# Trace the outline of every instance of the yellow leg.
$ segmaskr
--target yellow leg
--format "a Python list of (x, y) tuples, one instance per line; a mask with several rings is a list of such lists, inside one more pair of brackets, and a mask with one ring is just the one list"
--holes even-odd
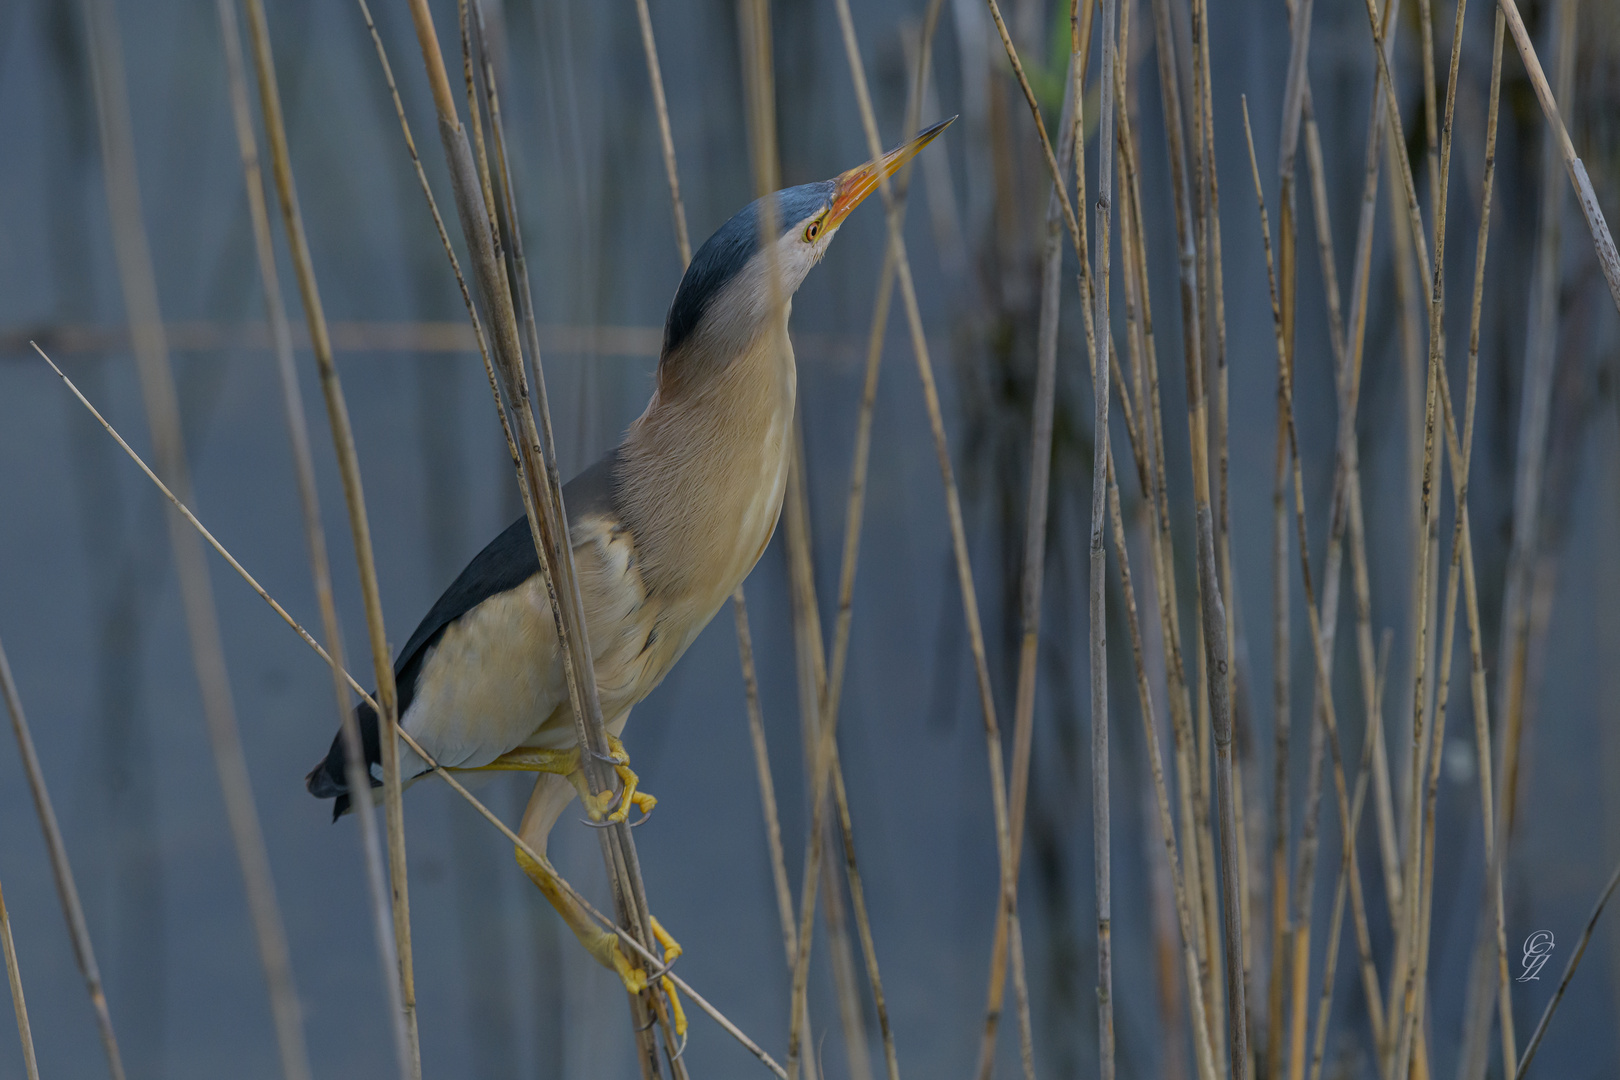
[[(588, 952), (604, 966), (616, 971), (628, 993), (639, 994), (649, 989), (648, 973), (628, 955), (614, 932), (600, 928), (569, 892), (549, 861), (537, 861), (520, 847), (515, 852), (519, 865), (561, 916)], [(687, 1020), (673, 981), (667, 975), (660, 978), (660, 984), (669, 1001), (671, 1022), (678, 1038), (685, 1039)], [(671, 964), (682, 954), (682, 948), (655, 918), (650, 918), (652, 930), (663, 951), (665, 965)]]
[(629, 757), (621, 740), (609, 733), (608, 740), (614, 770), (622, 785), (622, 794), (607, 790), (593, 796), (589, 791), (580, 768), (580, 752), (578, 746), (565, 750), (522, 748), (506, 753), (487, 765), (469, 771), (522, 771), (563, 775), (572, 783), (592, 820), (599, 821), (624, 822), (632, 805), (645, 816), (656, 806), (657, 798), (640, 790), (639, 776), (629, 768)]
[(515, 856), (522, 870), (536, 885), (591, 955), (601, 963), (617, 973), (630, 993), (638, 994), (648, 989), (647, 973), (626, 954), (615, 933), (600, 928), (563, 885), (563, 881), (547, 861), (537, 862), (519, 847)]

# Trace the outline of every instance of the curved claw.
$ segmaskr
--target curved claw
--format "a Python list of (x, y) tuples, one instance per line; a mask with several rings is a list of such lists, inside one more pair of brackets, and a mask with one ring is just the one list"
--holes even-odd
[(673, 982), (667, 977), (661, 977), (659, 982), (668, 999), (671, 1016), (671, 1022), (681, 1046), (672, 1057), (671, 1061), (679, 1059), (687, 1046), (688, 1023)]

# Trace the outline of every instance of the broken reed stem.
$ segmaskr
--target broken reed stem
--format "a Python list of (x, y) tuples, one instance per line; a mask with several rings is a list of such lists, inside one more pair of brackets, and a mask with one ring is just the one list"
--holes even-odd
[(4, 901), (3, 892), (0, 892), (0, 950), (2, 950), (23, 1052), (26, 1080), (39, 1080), (39, 1073), (32, 1033), (27, 1010), (9, 914)]
[(1620, 866), (1617, 866), (1597, 900), (1580, 939), (1568, 962), (1555, 994), (1546, 1006), (1515, 1070), (1515, 1080), (1523, 1080), (1529, 1065), (1561, 1000), (1578, 967), (1604, 908), (1620, 881)]
[(421, 1072), (409, 914), (408, 883), (397, 740), (392, 735), (398, 728), (397, 701), (357, 453), (350, 420), (332, 350), (296, 192), (266, 21), (260, 0), (245, 0), (265, 127), (284, 226), (311, 337), (344, 488), (366, 616), (379, 708), (385, 809), (391, 877), (393, 925), (408, 1055), (403, 1071), (419, 1079)]
[[(280, 285), (249, 100), (239, 31), (233, 0), (217, 0), (232, 109), (269, 329), (280, 382), (314, 585), (329, 651), (340, 727), (344, 739), (347, 781), (351, 791), (369, 790), (362, 739), (344, 677), (344, 654), (316, 485), (307, 420), (293, 356), (290, 331)], [(408, 1075), (409, 1043), (397, 973), (398, 960), (392, 930), (389, 893), (372, 800), (365, 798), (355, 801), (375, 933), (396, 1058), (401, 1075)]]
[[(329, 653), (266, 591), (254, 576), (226, 549), (148, 465), (73, 383), (36, 344), (34, 348), (82, 405), (124, 451), (193, 529), (225, 560), (238, 575), (328, 666), (333, 662)], [(452, 777), (455, 770), (441, 768), (428, 752), (402, 729), (399, 737), (474, 808), (537, 862), (550, 865)], [(0, 688), (4, 689), (30, 776), (38, 774), (38, 764), (2, 648), (0, 652)], [(563, 880), (563, 887), (597, 920), (616, 933), (625, 944), (657, 968), (662, 965), (645, 946), (590, 905)], [(758, 1047), (676, 975), (668, 970), (662, 972), (730, 1033), (759, 1056)], [(368, 705), (376, 709), (380, 703), (347, 670), (342, 674), (350, 688)], [(36, 800), (43, 799), (42, 821), (48, 811), (53, 833), (59, 842), (60, 836), (41, 778)], [(786, 1074), (766, 1056), (760, 1058), (780, 1076)], [(69, 872), (66, 881), (71, 890), (73, 881)]]
[(44, 838), (56, 888), (74, 950), (75, 959), (86, 985), (102, 1044), (109, 1063), (111, 1080), (125, 1080), (125, 1074), (86, 920), (60, 828), (4, 647), (0, 643), (0, 692), (4, 696), (24, 771)]
[[(1099, 1077), (1110, 1080), (1115, 1076), (1111, 917), (1112, 906), (1111, 827), (1109, 789), (1106, 612), (1106, 487), (1111, 445), (1109, 441), (1110, 237), (1114, 152), (1116, 0), (1102, 0), (1101, 111), (1098, 139), (1098, 185), (1095, 239), (1097, 254), (1095, 259), (1096, 307), (1092, 355), (1100, 359), (1094, 365), (1093, 470), (1091, 504), (1089, 617), (1092, 750), (1091, 758), (1098, 965), (1097, 984)], [(1242, 1078), (1242, 1067), (1238, 1064), (1233, 1075)]]
[[(205, 554), (195, 535), (175, 516), (165, 514), (207, 732), (267, 988), (283, 1074), (289, 1080), (306, 1080), (311, 1074), (287, 939), (240, 735)], [(163, 330), (153, 264), (142, 213), (133, 132), (116, 12), (111, 0), (87, 0), (84, 5), (105, 186), (120, 282), (132, 335), (143, 401), (158, 465), (182, 494), (191, 491), (177, 393)]]
[(1620, 258), (1583, 163), (1575, 151), (1556, 100), (1548, 83), (1527, 30), (1513, 0), (1497, 0), (1506, 19), (1568, 173), (1593, 241), (1598, 261), (1609, 287), (1616, 308), (1620, 311)]

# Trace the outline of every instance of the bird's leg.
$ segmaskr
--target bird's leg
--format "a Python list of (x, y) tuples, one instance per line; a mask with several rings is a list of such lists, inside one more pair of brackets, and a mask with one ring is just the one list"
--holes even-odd
[[(540, 777), (518, 830), (525, 844), (516, 849), (517, 862), (592, 956), (617, 973), (628, 992), (640, 994), (655, 980), (669, 998), (671, 1019), (679, 1035), (684, 1035), (686, 1022), (672, 982), (663, 972), (681, 953), (681, 947), (656, 919), (649, 920), (655, 940), (662, 949), (665, 968), (650, 974), (628, 953), (615, 932), (601, 928), (546, 858), (547, 838), (558, 817), (574, 794), (566, 786), (544, 775)], [(561, 780), (568, 777), (559, 771), (552, 773)]]
[(623, 785), (622, 793), (608, 790), (592, 795), (581, 771), (581, 754), (578, 746), (565, 750), (522, 748), (504, 754), (488, 764), (469, 771), (522, 771), (554, 774), (566, 777), (574, 787), (593, 821), (623, 822), (632, 804), (645, 816), (655, 807), (657, 798), (639, 790), (639, 776), (629, 768), (629, 758), (621, 740), (609, 733), (608, 738), (610, 753), (606, 758)]
[(617, 973), (629, 993), (638, 994), (648, 989), (647, 973), (626, 954), (614, 932), (599, 927), (574, 897), (548, 860), (532, 858), (521, 846), (516, 851), (516, 859), (525, 873), (536, 885), (591, 955), (599, 962)]

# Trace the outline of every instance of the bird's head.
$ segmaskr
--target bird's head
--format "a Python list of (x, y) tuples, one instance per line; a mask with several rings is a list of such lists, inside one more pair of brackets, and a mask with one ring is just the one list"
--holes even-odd
[[(953, 117), (932, 126), (882, 156), (828, 180), (784, 189), (766, 197), (774, 202), (774, 236), (766, 238), (766, 199), (757, 199), (720, 227), (695, 254), (678, 288), (667, 318), (662, 351), (664, 363), (691, 354), (710, 356), (735, 354), (768, 325), (773, 298), (787, 303), (826, 250), (848, 214), (953, 121)], [(770, 278), (773, 261), (778, 278), (774, 290)]]

